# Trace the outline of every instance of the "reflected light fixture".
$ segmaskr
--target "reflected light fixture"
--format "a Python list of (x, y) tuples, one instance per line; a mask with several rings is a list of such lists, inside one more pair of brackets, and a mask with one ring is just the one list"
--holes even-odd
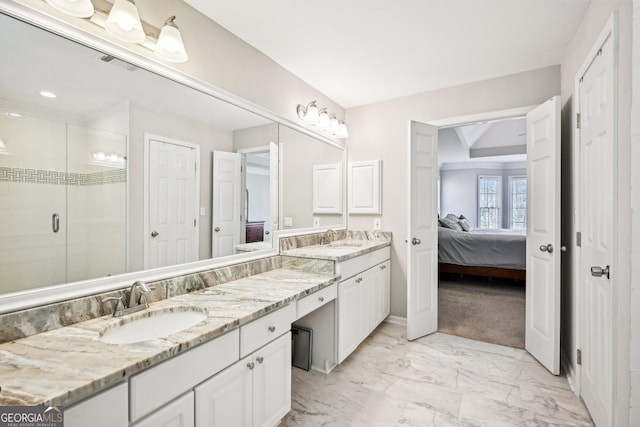
[(120, 40), (133, 43), (140, 43), (144, 42), (146, 38), (134, 0), (115, 0), (112, 8), (108, 16), (105, 24), (105, 28), (108, 33)]
[(344, 121), (339, 121), (339, 125), (337, 134), (336, 135), (337, 138), (348, 138), (349, 136), (348, 130), (346, 125)]
[(38, 93), (43, 97), (53, 99), (57, 97), (58, 96), (54, 93), (49, 91), (42, 91)]
[(71, 16), (79, 17), (84, 18), (88, 18), (92, 16), (94, 12), (94, 7), (91, 0), (45, 0), (47, 3), (57, 10)]
[(177, 26), (174, 22), (176, 16), (172, 16), (167, 19), (161, 31), (155, 48), (155, 52), (159, 57), (168, 61), (178, 63), (187, 61), (188, 57), (183, 44), (182, 38)]

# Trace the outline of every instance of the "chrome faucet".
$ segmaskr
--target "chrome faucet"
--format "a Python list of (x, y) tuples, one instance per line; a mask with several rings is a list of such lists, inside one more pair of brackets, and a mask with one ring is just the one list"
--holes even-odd
[[(129, 303), (128, 308), (131, 309), (142, 305), (142, 308), (149, 308), (146, 299), (146, 293), (152, 291), (144, 282), (140, 281), (135, 281), (130, 290), (129, 299)], [(138, 297), (136, 301), (136, 295), (138, 288), (140, 293), (139, 297)]]
[(321, 238), (320, 243), (322, 245), (331, 243), (331, 235), (333, 235), (334, 237), (338, 234), (337, 233), (336, 231), (332, 229), (328, 229)]
[[(123, 315), (132, 313), (149, 308), (146, 297), (146, 293), (150, 292), (153, 289), (141, 281), (135, 281), (131, 287), (129, 297), (129, 303), (127, 308), (124, 308), (123, 300), (123, 296), (115, 297), (109, 297), (102, 300), (102, 303), (113, 301), (116, 301), (116, 305), (113, 313), (113, 317), (120, 317)], [(136, 297), (137, 293), (139, 296)]]

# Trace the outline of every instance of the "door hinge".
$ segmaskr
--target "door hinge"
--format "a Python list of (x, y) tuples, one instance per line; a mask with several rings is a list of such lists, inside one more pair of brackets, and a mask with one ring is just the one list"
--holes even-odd
[(194, 219), (194, 227), (196, 227), (196, 219)]
[(581, 127), (581, 115), (582, 114), (578, 113), (576, 115), (576, 125), (577, 129), (580, 129)]
[(581, 232), (577, 231), (579, 232), (576, 232), (576, 245), (577, 247), (581, 247)]
[(581, 349), (577, 349), (576, 352), (576, 361), (577, 365), (582, 365), (582, 354)]

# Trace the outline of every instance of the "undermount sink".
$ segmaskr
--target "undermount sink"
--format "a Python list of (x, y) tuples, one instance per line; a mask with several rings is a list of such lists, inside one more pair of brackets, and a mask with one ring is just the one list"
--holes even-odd
[(112, 344), (127, 344), (151, 340), (171, 335), (196, 325), (206, 319), (207, 315), (206, 310), (195, 307), (180, 307), (171, 309), (150, 311), (140, 313), (140, 317), (130, 318), (131, 319), (123, 318), (122, 323), (105, 329), (101, 334), (101, 341)]
[(363, 245), (362, 243), (358, 242), (348, 242), (350, 241), (342, 242), (339, 241), (331, 243), (327, 246), (334, 248), (353, 248), (362, 247)]

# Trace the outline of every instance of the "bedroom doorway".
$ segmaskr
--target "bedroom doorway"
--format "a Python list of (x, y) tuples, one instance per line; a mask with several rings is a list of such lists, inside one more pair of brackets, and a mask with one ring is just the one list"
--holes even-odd
[(438, 253), (438, 331), (477, 340), (524, 349), (525, 337), (526, 212), (527, 165), (526, 160), (526, 115), (516, 117), (478, 122), (439, 128), (438, 137), (439, 196)]
[[(460, 118), (449, 119), (431, 123), (436, 129), (511, 118), (527, 115), (527, 147), (525, 151), (530, 153), (545, 149), (543, 156), (533, 155), (528, 158), (527, 175), (530, 179), (527, 191), (528, 206), (526, 210), (529, 240), (536, 242), (543, 240), (535, 249), (548, 259), (541, 263), (528, 242), (526, 266), (528, 270), (526, 304), (526, 349), (554, 374), (559, 373), (559, 284), (558, 265), (560, 241), (558, 222), (560, 209), (559, 192), (555, 190), (556, 179), (559, 183), (559, 97), (555, 97), (540, 106), (521, 108)], [(433, 332), (438, 328), (425, 328), (416, 314), (434, 302), (436, 307), (431, 311), (437, 313), (437, 280), (429, 280), (428, 275), (418, 282), (419, 275), (413, 274), (418, 259), (413, 254), (417, 249), (414, 223), (411, 218), (421, 214), (416, 211), (422, 203), (414, 192), (415, 178), (420, 175), (413, 160), (414, 153), (420, 142), (413, 130), (416, 123), (412, 122), (410, 145), (411, 155), (409, 225), (409, 259), (407, 335), (410, 340), (419, 337), (411, 331), (422, 330), (424, 335)], [(486, 225), (488, 221), (503, 222), (493, 205), (489, 203), (474, 210), (476, 224)], [(487, 198), (489, 193), (498, 194), (499, 190), (493, 175), (485, 175), (483, 179), (489, 182), (484, 195), (481, 191), (484, 184), (480, 179), (472, 181), (479, 198)], [(422, 213), (434, 227), (437, 222), (437, 201), (428, 205), (431, 210), (423, 210)], [(437, 271), (438, 255), (429, 257), (430, 266), (422, 266), (424, 271)], [(495, 154), (491, 147), (479, 146), (475, 154)], [(437, 234), (434, 230), (426, 245), (437, 247)], [(512, 211), (510, 222), (521, 222), (521, 215)], [(446, 215), (446, 205), (442, 199), (442, 213)], [(434, 193), (438, 177), (433, 177)]]

